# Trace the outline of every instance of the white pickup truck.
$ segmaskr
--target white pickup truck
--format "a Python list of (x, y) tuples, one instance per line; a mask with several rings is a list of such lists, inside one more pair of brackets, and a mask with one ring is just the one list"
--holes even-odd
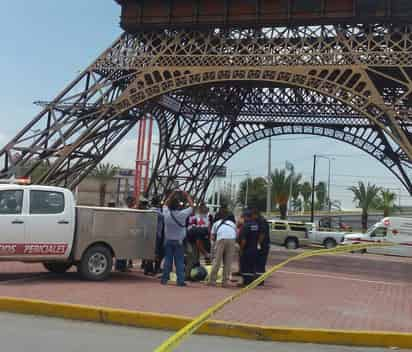
[(82, 276), (89, 280), (99, 281), (108, 278), (111, 271), (114, 258), (131, 259), (139, 258), (148, 259), (154, 259), (156, 235), (157, 215), (156, 211), (142, 211), (127, 209), (88, 207), (76, 206), (74, 197), (71, 191), (66, 188), (30, 185), (26, 186), (10, 184), (0, 186), (0, 261), (42, 262), (47, 270), (56, 273), (63, 273), (75, 265)]
[(324, 246), (326, 249), (330, 249), (335, 247), (339, 244), (343, 243), (344, 239), (344, 237), (347, 233), (343, 232), (331, 231), (318, 231), (313, 228), (308, 232), (309, 239), (312, 244), (316, 244)]

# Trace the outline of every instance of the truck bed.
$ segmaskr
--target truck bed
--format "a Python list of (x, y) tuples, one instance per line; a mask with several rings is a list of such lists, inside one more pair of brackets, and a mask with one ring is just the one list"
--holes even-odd
[(123, 208), (110, 208), (98, 207), (76, 206), (76, 218), (75, 241), (73, 251), (73, 259), (76, 261), (80, 260), (82, 254), (91, 244), (99, 242), (108, 245), (113, 251), (116, 258), (127, 259), (125, 258), (135, 259), (139, 258), (146, 259), (154, 259), (155, 255), (157, 220), (158, 213), (153, 210), (138, 210)]

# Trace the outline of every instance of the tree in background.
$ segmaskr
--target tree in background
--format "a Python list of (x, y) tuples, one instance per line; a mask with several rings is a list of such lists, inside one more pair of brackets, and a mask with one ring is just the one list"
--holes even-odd
[(249, 178), (245, 180), (240, 183), (238, 195), (237, 199), (240, 204), (244, 205), (245, 201), (247, 182), (248, 184), (248, 196), (247, 203), (248, 207), (256, 207), (261, 211), (265, 211), (266, 207), (266, 185), (267, 183), (265, 178), (261, 177), (255, 178)]
[(115, 176), (119, 168), (109, 163), (102, 163), (98, 165), (97, 165), (95, 169), (92, 171), (91, 175), (99, 181), (99, 190), (100, 206), (104, 206), (105, 202), (107, 187), (108, 182)]
[[(229, 191), (227, 190), (222, 190), (220, 194), (220, 205), (226, 205), (229, 209), (233, 209), (235, 206), (234, 201), (233, 203), (232, 197)], [(216, 205), (217, 204), (218, 196), (219, 198), (218, 192), (215, 192), (209, 197), (208, 202), (210, 204)]]
[(316, 198), (317, 200), (316, 207), (314, 207), (318, 210), (323, 210), (326, 208), (327, 202), (327, 188), (326, 183), (321, 181), (315, 187)]
[(40, 180), (43, 175), (47, 172), (50, 167), (45, 161), (41, 161), (30, 174), (31, 181), (34, 185), (35, 184), (39, 183)]
[(380, 188), (375, 185), (367, 183), (369, 184), (365, 185), (363, 181), (359, 181), (358, 186), (353, 186), (348, 189), (353, 192), (354, 196), (353, 201), (357, 203), (358, 207), (362, 209), (362, 227), (363, 231), (367, 231), (368, 221), (368, 215), (369, 209), (376, 207), (378, 203)]
[(303, 201), (303, 206), (305, 211), (311, 210), (310, 209), (311, 205), (310, 202), (312, 191), (312, 187), (311, 183), (306, 181), (300, 187), (300, 194), (302, 195)]
[(384, 217), (388, 217), (396, 208), (395, 203), (397, 197), (396, 194), (388, 189), (381, 189), (380, 192), (377, 202), (376, 208), (380, 210), (383, 210)]
[(271, 176), (272, 180), (272, 191), (273, 199), (275, 203), (279, 208), (280, 216), (281, 219), (286, 219), (287, 215), (287, 206), (289, 198), (291, 175), (287, 175), (285, 169), (275, 169)]
[(302, 174), (298, 173), (300, 174), (294, 174), (292, 178), (292, 207), (293, 211), (301, 211), (302, 209), (302, 202), (300, 198), (302, 184), (301, 183), (302, 178)]

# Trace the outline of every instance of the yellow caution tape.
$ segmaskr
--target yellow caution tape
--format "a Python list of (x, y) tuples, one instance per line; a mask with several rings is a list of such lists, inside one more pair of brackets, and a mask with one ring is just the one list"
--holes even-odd
[(371, 247), (393, 246), (393, 243), (369, 243), (365, 244), (347, 245), (332, 249), (324, 249), (305, 252), (290, 258), (274, 266), (264, 274), (262, 275), (247, 286), (239, 290), (235, 293), (222, 300), (202, 313), (195, 319), (169, 338), (158, 347), (154, 352), (167, 352), (172, 351), (182, 343), (184, 339), (185, 339), (191, 335), (198, 329), (214, 314), (223, 308), (223, 307), (232, 302), (247, 292), (255, 288), (275, 272), (291, 262), (301, 260), (310, 257), (331, 254), (342, 253), (362, 250)]

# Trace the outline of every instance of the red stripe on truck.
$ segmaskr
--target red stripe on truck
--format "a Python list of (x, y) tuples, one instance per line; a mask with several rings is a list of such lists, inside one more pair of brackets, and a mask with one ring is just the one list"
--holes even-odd
[[(358, 239), (350, 239), (346, 240), (349, 241), (353, 243), (353, 244), (357, 244), (362, 242), (373, 243), (383, 243), (386, 241), (376, 240), (368, 240), (362, 239), (356, 238)], [(411, 246), (412, 246), (412, 243), (398, 243), (394, 242), (393, 241), (394, 245)]]
[(68, 244), (60, 243), (29, 243), (25, 244), (19, 243), (0, 243), (0, 256), (25, 255), (41, 255), (45, 256), (60, 255), (64, 255), (68, 247)]

